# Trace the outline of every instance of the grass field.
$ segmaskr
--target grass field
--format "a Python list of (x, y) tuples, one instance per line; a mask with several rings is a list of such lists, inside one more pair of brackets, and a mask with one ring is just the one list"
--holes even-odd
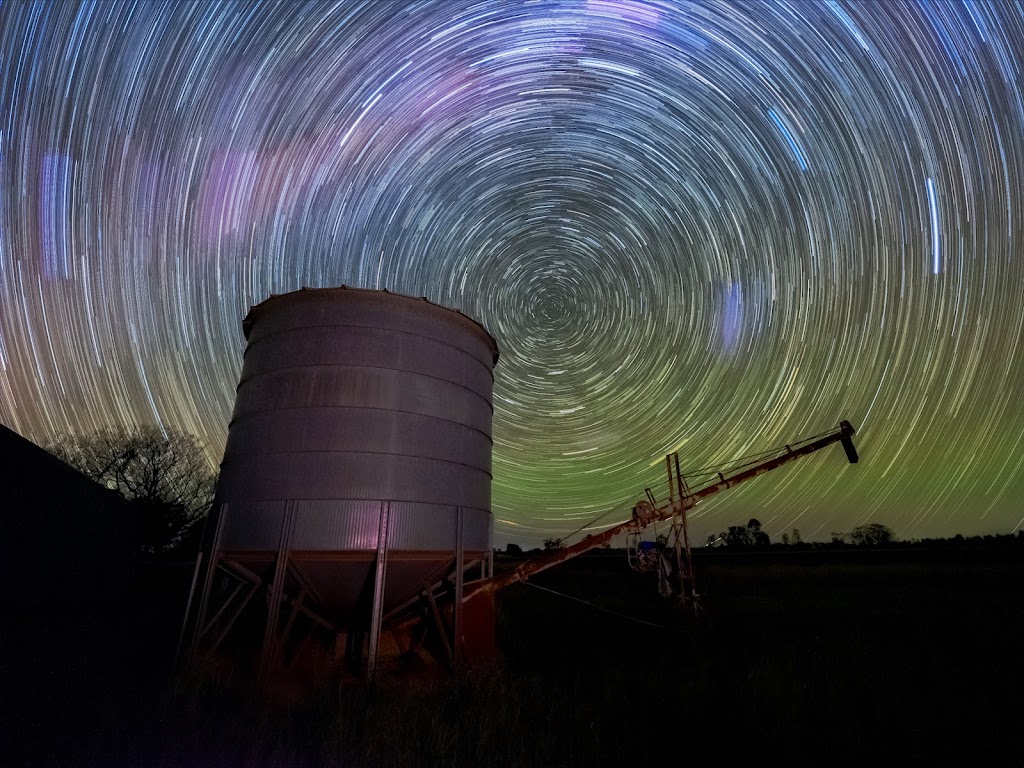
[[(71, 729), (53, 722), (54, 732), (75, 734), (60, 764), (200, 766), (219, 765), (341, 766), (614, 766), (656, 762), (677, 765), (696, 759), (715, 765), (778, 758), (797, 765), (918, 764), (1024, 765), (1024, 659), (1024, 566), (1019, 553), (841, 552), (770, 552), (764, 553), (699, 552), (696, 568), (705, 611), (699, 621), (657, 595), (647, 575), (630, 572), (616, 552), (584, 557), (502, 592), (498, 607), (499, 664), (454, 676), (387, 677), (372, 694), (357, 685), (334, 687), (298, 703), (269, 705), (245, 692), (224, 690), (213, 683), (189, 687), (176, 699), (170, 696), (158, 671), (140, 685), (129, 680), (153, 667), (141, 651), (128, 672), (84, 675), (108, 706), (104, 717), (85, 711)], [(50, 765), (45, 748), (24, 764)]]
[[(901, 552), (890, 555), (857, 552), (807, 556), (744, 554), (697, 558), (698, 586), (705, 595), (702, 621), (686, 621), (664, 602), (651, 603), (637, 577), (597, 564), (553, 573), (541, 584), (665, 626), (658, 630), (526, 587), (505, 596), (501, 621), (510, 668), (526, 675), (532, 669), (582, 701), (595, 703), (595, 729), (604, 734), (632, 719), (646, 740), (653, 734), (709, 757), (776, 755), (805, 763), (853, 762), (883, 753), (918, 763), (947, 758), (954, 752), (1007, 758), (997, 764), (1023, 764), (1024, 746), (1021, 736), (1023, 666), (1019, 656), (1024, 630), (1024, 565), (1018, 559), (995, 562), (962, 557), (953, 561)], [(602, 764), (622, 764), (631, 749), (625, 740), (605, 740), (593, 752)]]

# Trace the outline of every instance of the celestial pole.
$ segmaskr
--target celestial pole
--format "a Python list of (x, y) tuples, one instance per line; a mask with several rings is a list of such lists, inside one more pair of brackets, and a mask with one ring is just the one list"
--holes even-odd
[(708, 534), (756, 516), (774, 538), (796, 526), (806, 540), (880, 521), (905, 538), (1014, 531), (1024, 523), (1024, 350), (1024, 255), (1019, 240), (1024, 224), (1024, 8), (1011, 2), (648, 2), (640, 0), (447, 0), (412, 2), (31, 2), (3, 0), (0, 14), (0, 421), (41, 444), (61, 434), (155, 422), (197, 434), (219, 463), (244, 349), (241, 321), (250, 306), (277, 292), (344, 284), (424, 296), (478, 318), (497, 339), (493, 500), (497, 540), (536, 545), (609, 512), (599, 526), (623, 520), (646, 486), (663, 491), (663, 456), (679, 449), (683, 470), (718, 465), (853, 421), (862, 462), (850, 467), (836, 448), (729, 491), (693, 510), (691, 531)]

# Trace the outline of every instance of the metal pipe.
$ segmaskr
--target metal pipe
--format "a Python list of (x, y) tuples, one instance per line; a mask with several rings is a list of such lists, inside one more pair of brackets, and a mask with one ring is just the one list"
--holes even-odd
[(671, 459), (671, 455), (666, 455), (665, 460), (668, 479), (668, 499), (670, 504), (672, 502), (675, 496), (673, 478)]

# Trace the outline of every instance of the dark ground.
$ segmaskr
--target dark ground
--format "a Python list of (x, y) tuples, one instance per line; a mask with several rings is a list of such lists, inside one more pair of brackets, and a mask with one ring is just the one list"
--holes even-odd
[(612, 765), (628, 759), (628, 732), (641, 736), (636, 749), (674, 744), (728, 763), (730, 756), (777, 757), (802, 763), (828, 764), (887, 761), (945, 763), (958, 753), (975, 763), (1024, 765), (1024, 666), (1020, 654), (1024, 637), (1024, 565), (1018, 553), (993, 560), (993, 553), (897, 552), (699, 553), (697, 560), (698, 590), (704, 594), (705, 616), (698, 623), (683, 621), (663, 601), (647, 598), (634, 573), (621, 574), (614, 563), (585, 565), (537, 579), (539, 584), (578, 596), (605, 595), (604, 606), (673, 627), (678, 634), (629, 622), (527, 587), (507, 595), (502, 614), (510, 668), (525, 674), (532, 668), (557, 685), (575, 690), (578, 700), (594, 703), (594, 730), (618, 738), (592, 743), (594, 761), (613, 754)]
[(673, 766), (699, 758), (704, 764), (731, 765), (742, 759), (781, 759), (792, 765), (917, 764), (1024, 765), (1024, 551), (987, 551), (955, 550), (701, 552), (697, 554), (697, 577), (705, 611), (699, 622), (656, 595), (650, 578), (627, 570), (622, 553), (599, 552), (536, 577), (536, 585), (594, 603), (586, 604), (524, 584), (507, 589), (499, 601), (498, 634), (503, 663), (454, 678), (387, 678), (373, 695), (353, 685), (286, 705), (266, 706), (257, 698), (210, 684), (188, 687), (176, 702), (167, 691), (167, 671), (190, 571), (172, 566), (150, 567), (139, 577), (140, 596), (124, 622), (121, 643), (104, 643), (102, 627), (68, 620), (59, 636), (17, 632), (21, 665), (4, 664), (18, 696), (7, 697), (8, 765), (530, 766), (619, 766), (658, 760)]

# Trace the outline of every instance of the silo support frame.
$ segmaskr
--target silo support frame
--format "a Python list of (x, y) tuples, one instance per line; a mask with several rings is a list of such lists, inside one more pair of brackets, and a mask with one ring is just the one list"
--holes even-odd
[[(287, 592), (283, 593), (282, 600), (291, 603), (293, 611), (303, 614), (314, 623), (331, 632), (337, 632), (338, 627), (313, 610), (309, 605), (310, 600), (315, 604), (320, 604), (320, 598), (317, 592), (302, 575), (292, 562), (288, 563), (288, 572), (299, 586), (299, 595), (305, 594), (305, 603), (297, 598), (293, 599)], [(284, 643), (287, 639), (287, 635), (282, 635), (281, 642)]]
[[(455, 671), (461, 664), (464, 656), (463, 627), (463, 616), (465, 597), (465, 571), (469, 568), (477, 566), (478, 560), (466, 565), (465, 558), (465, 520), (463, 507), (459, 507), (456, 524), (455, 557), (450, 562), (448, 573), (441, 581), (423, 589), (418, 599), (428, 615), (426, 619), (433, 627), (449, 668)], [(447, 622), (435, 595), (439, 588), (450, 601), (451, 605), (450, 626), (446, 626)], [(390, 614), (395, 615), (405, 611), (410, 604), (405, 603)], [(413, 641), (410, 650), (419, 644)], [(486, 564), (486, 558), (479, 562)], [(407, 622), (398, 622), (407, 626)]]
[(488, 549), (485, 560), (486, 566), (482, 565), (482, 579), (491, 579), (494, 575), (494, 535), (493, 512), (488, 511)]
[(189, 591), (178, 641), (175, 652), (174, 661), (176, 665), (180, 662), (182, 650), (189, 624), (189, 620), (191, 615), (193, 601), (195, 597), (199, 576), (202, 570), (204, 552), (200, 550), (197, 556)]
[[(214, 654), (248, 604), (262, 586), (262, 579), (238, 564), (226, 558), (218, 557), (216, 569), (239, 582), (215, 611), (213, 616), (207, 619), (206, 614), (210, 604), (208, 599), (196, 619), (196, 631), (194, 643), (189, 655), (193, 659)], [(205, 651), (200, 652), (201, 641), (216, 628), (223, 615), (231, 605), (235, 607), (223, 622), (215, 639)], [(239, 601), (242, 590), (247, 584), (249, 588)]]
[(276, 654), (278, 643), (278, 625), (284, 585), (288, 572), (288, 556), (294, 519), (294, 502), (290, 501), (286, 503), (279, 540), (279, 544), (272, 583), (269, 586), (268, 614), (265, 628), (260, 667), (259, 679), (265, 679), (270, 667), (271, 661)]
[[(277, 557), (274, 562), (273, 582), (268, 582), (221, 549), (223, 525), (229, 511), (229, 504), (220, 505), (210, 551), (200, 554), (193, 576), (185, 619), (179, 641), (179, 654), (187, 632), (191, 626), (191, 637), (184, 660), (188, 665), (200, 658), (213, 656), (256, 594), (265, 586), (267, 590), (267, 620), (264, 630), (264, 642), (260, 659), (260, 675), (265, 675), (279, 661), (300, 614), (308, 619), (311, 627), (317, 625), (336, 632), (337, 627), (313, 609), (321, 601), (318, 593), (289, 558), (291, 539), (297, 513), (295, 502), (288, 502), (282, 520)], [(222, 600), (214, 600), (214, 586), (219, 573), (236, 581)], [(282, 603), (289, 604), (288, 615), (282, 632), (277, 633)], [(289, 594), (288, 585), (289, 576), (297, 587), (294, 594)], [(202, 592), (197, 591), (201, 580)]]
[(230, 593), (220, 606), (209, 619), (200, 629), (200, 637), (204, 637), (216, 624), (230, 604), (231, 605), (241, 592), (245, 586), (245, 582), (240, 580), (236, 585), (234, 590)]
[[(224, 527), (224, 522), (229, 510), (229, 504), (222, 504), (219, 509), (212, 543), (210, 549), (210, 556), (206, 565), (206, 571), (196, 619), (187, 659), (190, 664), (197, 653), (213, 582), (219, 565), (219, 558), (220, 542)], [(183, 636), (190, 617), (186, 615), (182, 633)], [(192, 600), (191, 594), (188, 603), (190, 607)], [(193, 578), (193, 588), (197, 579)]]
[[(429, 590), (435, 592), (444, 587), (450, 575), (454, 573), (456, 561), (453, 557), (447, 564), (440, 568), (429, 578), (422, 582), (415, 595), (404, 602), (388, 611), (383, 618), (385, 624), (391, 623), (401, 627), (408, 619), (408, 615), (417, 605), (422, 606), (425, 599), (425, 593)], [(470, 571), (479, 568), (487, 567), (487, 556), (481, 559), (474, 559), (465, 564), (464, 571)], [(490, 577), (472, 578), (465, 580), (464, 576), (464, 587), (473, 587), (487, 582)]]
[(286, 594), (282, 594), (282, 600), (289, 602), (291, 606), (288, 618), (278, 638), (274, 648), (269, 662), (270, 666), (274, 666), (282, 657), (289, 637), (293, 629), (296, 620), (299, 614), (303, 612), (304, 606), (304, 602), (309, 595), (309, 591), (300, 585), (298, 596), (293, 600)]
[(432, 590), (428, 590), (424, 593), (439, 641), (446, 656), (446, 660), (450, 666), (454, 664), (454, 657), (446, 628), (445, 628), (443, 619)]
[(457, 517), (456, 544), (456, 558), (454, 578), (454, 592), (452, 626), (452, 659), (453, 667), (457, 668), (461, 663), (463, 652), (462, 636), (463, 632), (463, 620), (464, 578), (465, 562), (464, 535), (465, 531), (464, 508), (459, 505)]
[[(199, 632), (196, 656), (210, 656), (214, 654), (252, 599), (264, 585), (268, 588), (268, 609), (273, 590), (273, 584), (266, 584), (262, 578), (231, 558), (222, 556), (218, 565), (220, 571), (239, 582), (219, 606), (212, 617), (206, 619)], [(271, 650), (267, 658), (267, 672), (276, 665), (280, 660), (300, 614), (308, 619), (310, 629), (317, 625), (331, 632), (337, 631), (337, 627), (310, 607), (310, 602), (316, 603), (319, 599), (317, 593), (302, 576), (301, 572), (290, 561), (285, 564), (285, 574), (279, 599), (279, 619), (281, 602), (290, 605), (288, 617), (280, 634), (275, 633)], [(203, 639), (216, 628), (219, 620), (233, 604), (233, 610), (223, 622), (216, 637), (211, 644), (200, 653), (198, 649)], [(298, 586), (297, 595), (288, 594), (287, 579), (289, 575)], [(248, 585), (249, 589), (238, 602), (239, 593)], [(266, 627), (276, 626), (268, 621)]]
[[(331, 632), (335, 632), (337, 628), (310, 608), (309, 603), (319, 604), (320, 598), (318, 593), (290, 559), (287, 565), (286, 576), (290, 575), (298, 589), (298, 594), (293, 598), (285, 589), (282, 593), (282, 601), (290, 604), (290, 611), (284, 627), (277, 641), (276, 650), (269, 661), (272, 668), (280, 663), (287, 669), (298, 656), (300, 650), (312, 634), (317, 624)], [(310, 620), (306, 634), (297, 644), (291, 662), (283, 663), (287, 644), (300, 614)]]
[(372, 603), (366, 676), (368, 681), (372, 683), (375, 677), (379, 648), (384, 602), (384, 594), (386, 583), (387, 549), (390, 509), (390, 502), (382, 501), (378, 529), (377, 549), (374, 580), (374, 590)]
[(233, 612), (208, 650), (207, 655), (213, 655), (248, 604), (258, 591), (261, 585), (259, 581), (251, 585), (249, 590)]

